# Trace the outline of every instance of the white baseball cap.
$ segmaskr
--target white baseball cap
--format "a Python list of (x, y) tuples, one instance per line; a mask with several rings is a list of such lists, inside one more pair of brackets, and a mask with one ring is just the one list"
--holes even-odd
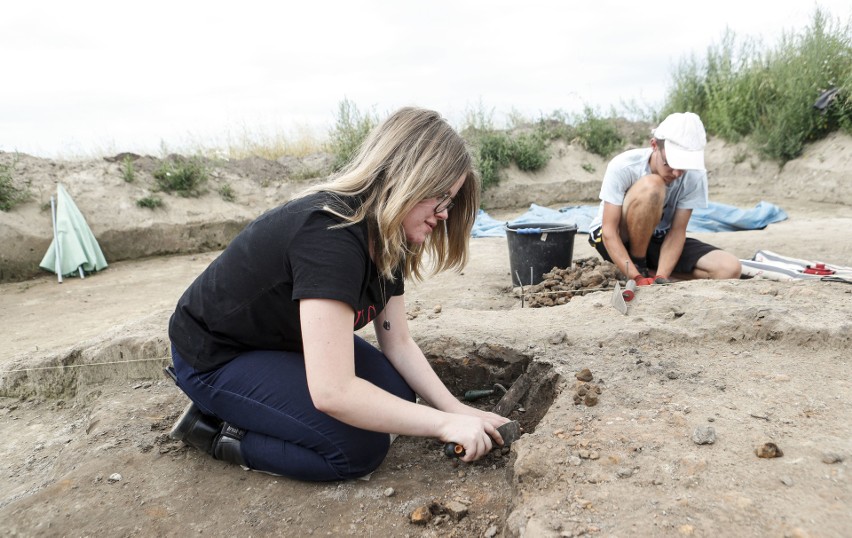
[(673, 113), (666, 117), (653, 132), (654, 139), (665, 140), (664, 150), (665, 148), (666, 161), (671, 168), (681, 170), (705, 170), (704, 157), (704, 149), (706, 145), (706, 133), (702, 122), (697, 114), (689, 112), (683, 113)]

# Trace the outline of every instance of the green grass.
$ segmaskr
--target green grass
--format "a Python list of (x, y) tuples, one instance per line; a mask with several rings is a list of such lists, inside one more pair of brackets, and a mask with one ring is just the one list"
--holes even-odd
[(513, 110), (508, 119), (513, 130), (501, 130), (495, 127), (493, 117), (494, 109), (488, 109), (480, 102), (477, 107), (466, 112), (464, 123), (460, 130), (461, 134), (471, 146), (475, 164), (480, 174), (483, 190), (498, 184), (501, 178), (501, 172), (513, 162), (523, 171), (536, 171), (545, 166), (550, 159), (549, 146), (549, 136), (535, 126), (530, 127), (530, 122)]
[(217, 191), (220, 196), (224, 201), (231, 202), (235, 202), (235, 194), (232, 187), (229, 183), (224, 183), (226, 184), (221, 185)]
[(511, 162), (515, 162), (519, 169), (525, 171), (536, 171), (545, 166), (549, 160), (548, 142), (539, 132), (524, 132), (517, 134), (497, 130), (485, 131), (479, 131), (473, 136), (474, 158), (475, 164), (480, 174), (483, 190), (499, 183), (501, 171), (507, 167)]
[(554, 111), (549, 115), (540, 117), (536, 124), (536, 128), (540, 135), (549, 141), (560, 139), (569, 142), (575, 138), (576, 134), (576, 130), (569, 115), (562, 111)]
[(163, 202), (161, 198), (154, 196), (147, 196), (137, 200), (136, 205), (141, 208), (154, 209), (159, 208), (163, 206)]
[[(709, 133), (733, 141), (747, 138), (762, 155), (783, 163), (800, 155), (805, 143), (816, 140), (839, 128), (852, 133), (852, 30), (848, 23), (842, 24), (817, 7), (808, 26), (798, 32), (787, 32), (772, 48), (752, 39), (739, 39), (731, 32), (726, 33), (720, 42), (709, 47), (704, 58), (691, 57), (681, 62), (673, 74), (673, 81), (662, 112), (693, 111), (700, 115)], [(840, 88), (837, 97), (824, 113), (817, 112), (812, 105), (822, 92), (831, 88)]]
[(623, 148), (626, 142), (618, 128), (614, 114), (607, 117), (602, 116), (592, 107), (586, 106), (575, 127), (575, 140), (579, 141), (584, 148), (590, 152), (606, 158)]
[(161, 165), (153, 174), (158, 189), (166, 192), (175, 193), (183, 197), (196, 197), (203, 193), (203, 186), (207, 181), (209, 174), (207, 168), (199, 157), (168, 159), (163, 161)]
[(130, 183), (134, 182), (136, 177), (134, 165), (133, 160), (130, 156), (126, 156), (123, 160), (121, 169), (123, 178), (125, 182)]
[(501, 170), (507, 167), (511, 161), (512, 153), (512, 143), (508, 134), (500, 131), (488, 131), (478, 134), (474, 143), (475, 147), (474, 160), (480, 174), (483, 190), (495, 185), (499, 182)]
[(8, 212), (17, 205), (30, 199), (31, 195), (27, 187), (22, 188), (15, 185), (13, 173), (16, 160), (9, 164), (0, 164), (0, 211)]
[(532, 132), (530, 133), (521, 133), (517, 135), (512, 139), (511, 150), (511, 156), (521, 171), (535, 171), (544, 167), (549, 160), (548, 145), (547, 141), (539, 132)]

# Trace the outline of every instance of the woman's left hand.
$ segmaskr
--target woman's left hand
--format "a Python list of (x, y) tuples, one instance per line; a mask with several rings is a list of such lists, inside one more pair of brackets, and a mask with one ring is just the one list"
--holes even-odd
[(490, 423), (496, 428), (511, 421), (509, 419), (491, 412), (484, 411), (464, 404), (458, 401), (458, 405), (456, 408), (446, 410), (449, 412), (478, 417)]

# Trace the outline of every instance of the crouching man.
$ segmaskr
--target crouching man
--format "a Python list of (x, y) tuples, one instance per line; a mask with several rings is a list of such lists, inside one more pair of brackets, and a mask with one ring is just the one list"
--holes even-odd
[(672, 113), (655, 129), (648, 148), (629, 150), (613, 158), (607, 168), (600, 193), (601, 205), (590, 227), (589, 241), (604, 259), (613, 263), (629, 278), (634, 279), (640, 286), (666, 282), (670, 279), (737, 279), (741, 272), (741, 265), (737, 257), (716, 247), (686, 236), (687, 225), (693, 209), (708, 207), (708, 188), (704, 157), (706, 134), (700, 118), (694, 113)]

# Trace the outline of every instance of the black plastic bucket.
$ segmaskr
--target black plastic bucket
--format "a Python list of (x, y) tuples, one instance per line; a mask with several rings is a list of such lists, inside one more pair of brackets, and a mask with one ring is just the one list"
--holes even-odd
[(505, 228), (510, 256), (511, 278), (514, 286), (536, 284), (542, 281), (542, 275), (550, 271), (553, 267), (570, 268), (572, 264), (574, 241), (577, 230), (576, 225), (557, 223), (525, 223), (523, 224), (507, 224)]

